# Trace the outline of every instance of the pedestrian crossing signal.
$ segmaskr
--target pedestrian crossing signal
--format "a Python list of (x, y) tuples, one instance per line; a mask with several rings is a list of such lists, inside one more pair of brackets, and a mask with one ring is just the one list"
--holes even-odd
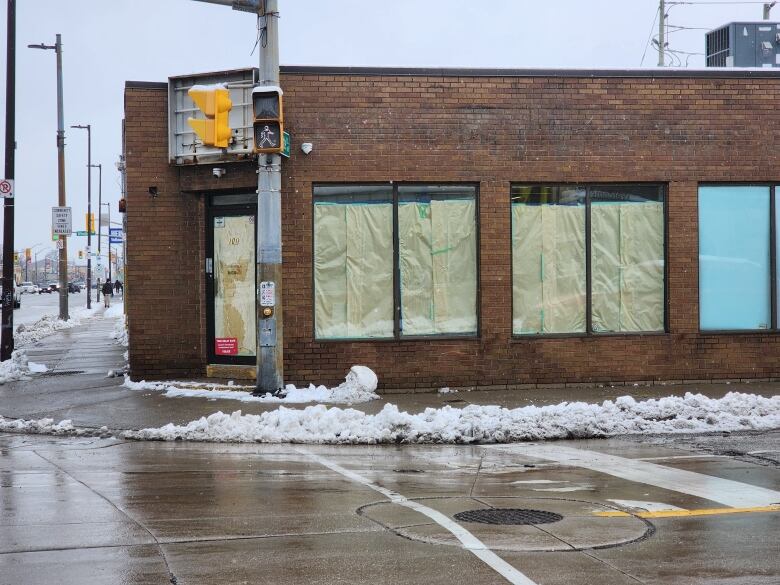
[(220, 86), (201, 86), (195, 85), (188, 91), (188, 95), (192, 98), (196, 105), (205, 115), (205, 119), (188, 118), (187, 122), (200, 138), (205, 145), (227, 149), (232, 132), (229, 123), (229, 113), (232, 108), (232, 102), (230, 98), (228, 89)]
[(284, 148), (283, 136), (284, 132), (282, 94), (281, 88), (274, 86), (258, 86), (253, 89), (252, 95), (254, 119), (254, 152), (259, 153), (281, 153)]

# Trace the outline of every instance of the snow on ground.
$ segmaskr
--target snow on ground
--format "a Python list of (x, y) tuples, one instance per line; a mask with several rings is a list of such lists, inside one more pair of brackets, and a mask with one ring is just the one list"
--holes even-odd
[(61, 436), (97, 436), (105, 438), (112, 436), (109, 429), (104, 426), (98, 429), (86, 428), (78, 428), (73, 425), (71, 420), (63, 420), (55, 424), (53, 419), (49, 418), (37, 419), (38, 420), (15, 419), (0, 416), (0, 432), (27, 434), (37, 434)]
[(46, 315), (31, 324), (22, 324), (17, 327), (14, 336), (14, 343), (17, 348), (28, 346), (33, 344), (41, 339), (61, 330), (71, 328), (80, 324), (82, 320), (91, 316), (100, 308), (94, 304), (91, 309), (83, 308), (75, 309), (70, 312), (70, 319), (66, 321), (61, 321), (57, 315)]
[(342, 384), (332, 389), (322, 386), (311, 385), (307, 388), (297, 388), (293, 385), (286, 385), (284, 396), (278, 397), (268, 394), (261, 396), (252, 396), (253, 386), (238, 386), (231, 384), (205, 384), (193, 382), (133, 382), (126, 376), (124, 386), (134, 390), (143, 390), (164, 391), (166, 397), (187, 397), (206, 398), (211, 400), (226, 399), (248, 402), (295, 404), (314, 402), (337, 404), (353, 404), (365, 402), (380, 398), (375, 392), (378, 382), (376, 374), (370, 369), (364, 366), (353, 366)]
[(126, 317), (124, 313), (124, 308), (123, 303), (118, 303), (112, 306), (104, 312), (104, 318), (111, 318), (116, 319), (114, 329), (109, 336), (119, 344), (127, 348), (129, 344), (129, 338), (126, 323)]
[(499, 443), (536, 440), (604, 437), (627, 434), (684, 433), (723, 431), (762, 430), (780, 428), (780, 396), (764, 397), (751, 394), (731, 393), (720, 399), (714, 399), (688, 392), (684, 397), (669, 397), (638, 402), (629, 395), (597, 405), (579, 402), (509, 409), (497, 406), (470, 405), (464, 408), (429, 408), (419, 414), (402, 413), (396, 405), (388, 404), (374, 416), (357, 410), (319, 405), (296, 410), (283, 407), (259, 415), (218, 412), (183, 425), (168, 424), (163, 427), (124, 432), (124, 437), (131, 439), (175, 440), (180, 439), (216, 442), (278, 442), (344, 444), (407, 443)]
[(10, 359), (0, 363), (0, 385), (10, 382), (22, 380), (29, 380), (29, 374), (46, 372), (49, 369), (44, 365), (28, 361), (27, 355), (24, 350), (15, 350), (12, 354)]

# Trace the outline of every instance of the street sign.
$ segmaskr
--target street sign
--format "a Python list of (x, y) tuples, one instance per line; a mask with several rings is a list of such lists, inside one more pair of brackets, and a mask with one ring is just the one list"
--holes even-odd
[(0, 197), (5, 198), (14, 198), (14, 181), (9, 179), (0, 179)]
[(290, 158), (290, 150), (291, 138), (289, 133), (285, 131), (283, 134), (283, 148), (280, 154), (286, 158)]
[(52, 233), (54, 234), (67, 236), (72, 234), (72, 216), (70, 207), (52, 207)]
[[(76, 236), (87, 236), (88, 234), (89, 233), (85, 230), (80, 230), (82, 231), (78, 231), (74, 232)], [(91, 235), (96, 235), (96, 232), (92, 231)]]
[(109, 244), (120, 244), (124, 242), (124, 234), (122, 228), (109, 228)]

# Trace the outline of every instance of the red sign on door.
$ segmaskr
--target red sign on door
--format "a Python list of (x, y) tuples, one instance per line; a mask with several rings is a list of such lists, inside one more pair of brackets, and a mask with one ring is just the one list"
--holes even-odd
[(238, 338), (215, 338), (215, 355), (238, 355)]

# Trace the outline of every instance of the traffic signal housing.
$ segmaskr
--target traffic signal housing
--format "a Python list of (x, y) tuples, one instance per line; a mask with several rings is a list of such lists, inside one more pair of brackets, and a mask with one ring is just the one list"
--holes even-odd
[(282, 89), (277, 86), (257, 86), (253, 89), (252, 96), (254, 119), (254, 153), (281, 153), (285, 147), (283, 137), (284, 131)]
[(229, 112), (233, 108), (228, 89), (221, 85), (207, 86), (196, 85), (188, 90), (188, 94), (206, 117), (205, 119), (188, 118), (187, 122), (200, 138), (205, 145), (221, 148), (227, 148), (232, 134), (232, 130), (229, 124)]

